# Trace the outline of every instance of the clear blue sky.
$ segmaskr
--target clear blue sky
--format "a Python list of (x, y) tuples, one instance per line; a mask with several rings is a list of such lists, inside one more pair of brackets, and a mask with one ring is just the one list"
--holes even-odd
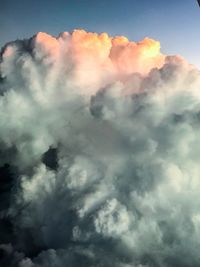
[(75, 28), (83, 28), (90, 31), (103, 32), (107, 32), (111, 35), (125, 35), (131, 40), (140, 40), (146, 36), (151, 37), (160, 41), (162, 46), (162, 52), (169, 54), (181, 54), (190, 62), (200, 66), (200, 9), (197, 4), (197, 0), (100, 0), (17, 0), (0, 0), (0, 46), (2, 46), (5, 42), (19, 38), (29, 37), (39, 31), (44, 31), (56, 35), (63, 31), (70, 31)]

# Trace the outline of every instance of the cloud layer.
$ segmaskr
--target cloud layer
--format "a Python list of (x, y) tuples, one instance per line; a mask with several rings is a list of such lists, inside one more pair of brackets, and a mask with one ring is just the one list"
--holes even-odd
[(92, 267), (142, 267), (199, 266), (200, 230), (200, 169), (199, 165), (200, 153), (200, 72), (179, 56), (166, 56), (161, 53), (159, 42), (147, 38), (138, 43), (131, 42), (125, 37), (110, 37), (105, 33), (99, 34), (76, 30), (72, 33), (63, 33), (56, 37), (41, 32), (27, 40), (19, 40), (6, 44), (1, 53), (0, 68), (0, 203), (0, 257), (2, 266), (35, 267), (63, 267), (67, 266)]

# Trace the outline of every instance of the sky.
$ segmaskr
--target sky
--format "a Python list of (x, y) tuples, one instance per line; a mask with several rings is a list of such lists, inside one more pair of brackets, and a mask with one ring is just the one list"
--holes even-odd
[(50, 34), (57, 35), (61, 32), (66, 31), (72, 31), (73, 29), (82, 28), (88, 31), (97, 32), (106, 32), (111, 35), (126, 35), (130, 40), (139, 41), (145, 37), (150, 37), (160, 41), (163, 53), (170, 54), (179, 54), (183, 56), (190, 62), (200, 67), (199, 45), (200, 41), (200, 33), (199, 29), (200, 19), (200, 11), (196, 0), (176, 0), (172, 1), (158, 0), (108, 0), (103, 0), (99, 1), (95, 0), (42, 0), (22, 0), (18, 1), (8, 0), (1, 0), (0, 19), (0, 47), (9, 41), (29, 37), (40, 31), (48, 32)]

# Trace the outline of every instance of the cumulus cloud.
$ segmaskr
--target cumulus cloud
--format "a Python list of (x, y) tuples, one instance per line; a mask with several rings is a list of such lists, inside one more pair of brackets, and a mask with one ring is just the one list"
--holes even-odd
[(11, 42), (5, 45), (1, 51), (0, 70), (0, 242), (0, 261), (3, 266), (34, 267), (94, 266), (139, 267), (199, 266), (200, 228), (200, 169), (199, 165), (200, 147), (199, 143), (200, 125), (200, 71), (179, 56), (167, 56), (160, 53), (160, 42), (147, 38), (138, 43), (132, 42), (125, 37), (110, 37), (105, 33), (99, 34), (76, 30), (71, 33), (65, 32), (56, 37), (41, 32), (29, 39)]

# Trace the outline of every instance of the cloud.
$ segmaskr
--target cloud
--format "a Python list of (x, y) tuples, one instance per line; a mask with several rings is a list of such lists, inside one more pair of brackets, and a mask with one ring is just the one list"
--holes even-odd
[(161, 53), (159, 42), (147, 38), (138, 43), (131, 42), (125, 37), (110, 37), (105, 33), (99, 34), (76, 30), (71, 33), (63, 33), (56, 37), (41, 32), (29, 39), (11, 42), (5, 45), (1, 53), (0, 70), (0, 172), (2, 177), (0, 187), (0, 247), (1, 261), (4, 266), (35, 267), (93, 266), (140, 267), (163, 266), (199, 266), (199, 246), (200, 218), (199, 199), (200, 173), (199, 162), (200, 148), (199, 143), (200, 123), (200, 71), (179, 56), (166, 56)]

